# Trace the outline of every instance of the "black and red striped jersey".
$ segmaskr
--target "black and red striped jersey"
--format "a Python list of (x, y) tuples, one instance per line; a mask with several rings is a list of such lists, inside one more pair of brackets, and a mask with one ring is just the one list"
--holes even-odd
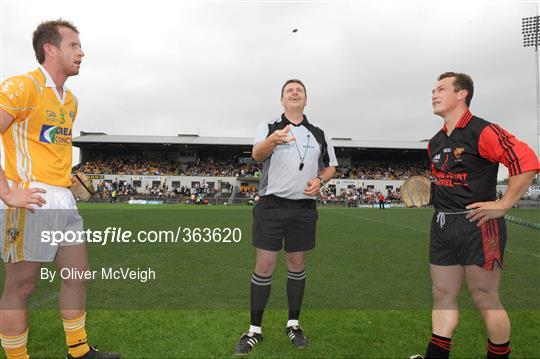
[(466, 206), (476, 202), (491, 201), (496, 199), (496, 186), (499, 162), (507, 167), (511, 176), (531, 171), (540, 171), (540, 164), (536, 155), (529, 146), (499, 126), (472, 115), (469, 111), (462, 115), (453, 131), (448, 137), (446, 125), (429, 141), (428, 152), (431, 162), (432, 173), (435, 179), (433, 193), (433, 204), (437, 210), (452, 212), (464, 211)]

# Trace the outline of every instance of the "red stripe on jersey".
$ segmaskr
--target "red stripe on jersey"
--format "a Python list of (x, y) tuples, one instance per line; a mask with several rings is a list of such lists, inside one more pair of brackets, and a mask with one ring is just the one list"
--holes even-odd
[(472, 118), (473, 116), (472, 114), (468, 109), (461, 117), (456, 126), (456, 128), (464, 128)]
[(499, 126), (494, 124), (491, 124), (483, 129), (478, 140), (478, 151), (481, 156), (493, 162), (503, 163), (509, 170), (510, 177), (512, 176), (531, 171), (537, 172), (540, 171), (540, 163), (534, 151), (526, 144), (518, 139), (513, 135), (509, 133)]
[(434, 163), (433, 164), (432, 159), (431, 152), (430, 143), (428, 142), (427, 148), (429, 160), (430, 160), (431, 170), (434, 176), (436, 171)]
[(497, 219), (490, 219), (481, 226), (483, 247), (484, 256), (484, 260), (483, 269), (489, 270), (493, 270), (494, 261), (497, 261), (501, 266), (501, 256), (500, 245), (499, 228)]
[[(455, 126), (455, 128), (465, 128), (468, 123), (474, 116), (472, 114), (468, 109), (458, 120)], [(442, 130), (447, 133), (448, 131), (446, 124), (445, 122), (444, 124)]]
[(506, 157), (511, 165), (510, 171), (515, 173), (519, 171), (516, 167), (517, 156), (515, 154), (511, 149), (511, 147), (513, 144), (498, 126), (491, 124), (490, 126), (497, 134), (499, 142), (505, 151), (507, 152)]
[(505, 134), (503, 130), (498, 126), (492, 123), (490, 126), (497, 134), (499, 139), (499, 142), (503, 148), (507, 152), (506, 156), (510, 165), (510, 174), (518, 174), (522, 173), (519, 165), (519, 161), (513, 149), (514, 143), (512, 143), (507, 134)]

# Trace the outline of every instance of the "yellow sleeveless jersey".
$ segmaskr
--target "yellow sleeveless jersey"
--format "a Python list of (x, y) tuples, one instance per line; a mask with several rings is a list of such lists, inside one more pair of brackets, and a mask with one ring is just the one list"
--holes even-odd
[(63, 100), (59, 98), (52, 80), (42, 67), (23, 75), (7, 79), (0, 87), (0, 108), (8, 113), (14, 118), (13, 122), (2, 135), (2, 140), (5, 157), (5, 173), (6, 177), (17, 183), (27, 183), (33, 181), (42, 182), (53, 186), (66, 187), (71, 185), (70, 177), (72, 161), (72, 128), (77, 112), (77, 99), (70, 91), (64, 88)]

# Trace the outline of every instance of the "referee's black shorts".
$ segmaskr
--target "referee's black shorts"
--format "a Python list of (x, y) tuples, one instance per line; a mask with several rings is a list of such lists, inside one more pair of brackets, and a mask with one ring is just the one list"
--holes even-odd
[(437, 210), (435, 212), (431, 223), (430, 240), (430, 263), (436, 265), (444, 266), (459, 265), (465, 266), (470, 265), (476, 265), (488, 270), (493, 270), (495, 263), (502, 269), (504, 252), (507, 236), (505, 218), (500, 218), (490, 219), (480, 227), (477, 226), (478, 221), (471, 222), (466, 218), (466, 214), (445, 214), (443, 219)]
[(260, 197), (253, 210), (253, 224), (252, 228), (253, 244), (256, 248), (273, 251), (279, 251), (284, 247), (286, 252), (308, 251), (315, 247), (316, 228), (316, 224), (318, 217), (315, 200), (308, 199), (292, 200), (271, 195)]

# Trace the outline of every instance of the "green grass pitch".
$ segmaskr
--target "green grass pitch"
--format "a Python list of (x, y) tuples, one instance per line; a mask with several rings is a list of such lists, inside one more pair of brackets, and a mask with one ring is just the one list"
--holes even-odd
[[(119, 351), (127, 358), (216, 358), (233, 357), (234, 347), (241, 334), (249, 324), (249, 282), (254, 263), (254, 250), (251, 244), (251, 207), (231, 207), (98, 205), (89, 203), (79, 208), (86, 227), (95, 230), (113, 226), (136, 232), (142, 230), (174, 230), (181, 228), (240, 228), (243, 237), (239, 243), (130, 243), (89, 244), (88, 249), (92, 270), (107, 267), (153, 268), (157, 279), (144, 283), (134, 280), (92, 280), (88, 287), (88, 315), (87, 326), (90, 342), (103, 350)], [(428, 267), (428, 235), (432, 209), (391, 209), (387, 210), (320, 207), (316, 249), (309, 253), (306, 270), (307, 283), (301, 322), (310, 341), (307, 350), (297, 350), (288, 341), (284, 331), (287, 315), (285, 290), (286, 272), (282, 255), (273, 277), (272, 292), (263, 324), (264, 341), (249, 356), (257, 358), (406, 358), (413, 354), (424, 352), (430, 333), (431, 288)], [(512, 321), (513, 358), (540, 358), (540, 236), (538, 231), (508, 223), (509, 234), (500, 294)], [(57, 358), (65, 356), (64, 334), (57, 309), (59, 282), (40, 281), (31, 302), (29, 348), (32, 357)], [(485, 358), (485, 335), (480, 315), (474, 308), (464, 285), (462, 293), (460, 324), (453, 338), (452, 357)], [(540, 212), (536, 210), (512, 210), (511, 215), (540, 223)]]

